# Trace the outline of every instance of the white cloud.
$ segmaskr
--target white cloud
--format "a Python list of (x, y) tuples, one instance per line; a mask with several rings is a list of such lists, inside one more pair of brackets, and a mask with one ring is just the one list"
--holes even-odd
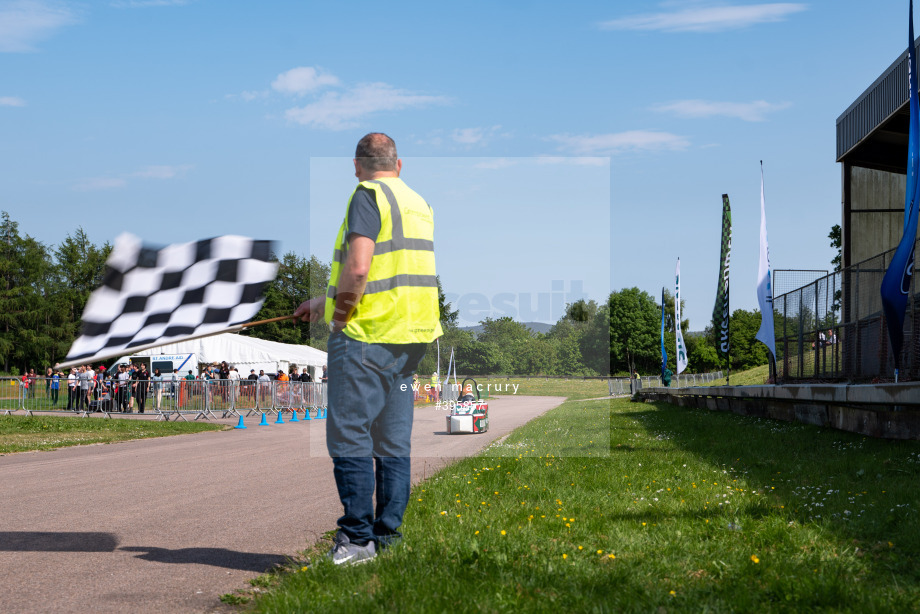
[(120, 178), (90, 178), (82, 181), (74, 185), (72, 189), (75, 191), (94, 191), (115, 189), (124, 188), (127, 184), (127, 180)]
[(671, 103), (658, 105), (653, 108), (657, 111), (672, 113), (680, 117), (691, 118), (724, 117), (730, 117), (752, 122), (758, 122), (765, 121), (767, 114), (791, 107), (791, 103), (771, 103), (764, 101), (754, 101), (747, 103), (742, 103), (696, 100), (683, 100)]
[(0, 4), (0, 52), (35, 52), (37, 43), (48, 38), (58, 29), (77, 22), (76, 16), (68, 7), (60, 3), (35, 0), (15, 0)]
[(22, 98), (9, 96), (0, 97), (0, 106), (22, 107), (26, 106), (26, 102)]
[(654, 13), (616, 19), (599, 24), (602, 29), (611, 30), (649, 30), (669, 32), (713, 32), (744, 28), (755, 24), (782, 21), (789, 15), (806, 10), (807, 5), (794, 3), (768, 3), (748, 5), (727, 5), (721, 4), (689, 8), (673, 12)]
[(606, 157), (566, 156), (539, 155), (531, 157), (499, 158), (489, 158), (476, 163), (473, 168), (484, 170), (501, 170), (516, 166), (534, 164), (539, 166), (554, 165), (583, 166), (608, 166), (610, 158)]
[(240, 96), (243, 100), (248, 102), (256, 99), (263, 98), (267, 98), (270, 92), (264, 91), (245, 91), (240, 94)]
[(335, 86), (339, 84), (339, 79), (333, 75), (321, 73), (312, 67), (296, 67), (278, 75), (271, 85), (272, 89), (279, 92), (302, 95), (330, 86)]
[(131, 173), (125, 174), (119, 177), (103, 177), (86, 179), (77, 183), (71, 188), (75, 191), (94, 191), (118, 189), (126, 187), (131, 179), (169, 180), (182, 175), (194, 167), (191, 165), (150, 165)]
[(471, 145), (484, 144), (498, 133), (502, 126), (497, 125), (486, 128), (480, 127), (472, 128), (456, 129), (452, 131), (451, 138), (454, 142), (464, 145)]
[(341, 130), (356, 127), (360, 119), (377, 112), (402, 110), (408, 108), (417, 108), (437, 104), (444, 104), (448, 102), (447, 97), (420, 94), (395, 88), (385, 83), (371, 83), (356, 86), (345, 92), (328, 92), (314, 102), (304, 106), (289, 109), (284, 113), (287, 119), (298, 124), (334, 130)]
[(193, 167), (191, 165), (153, 165), (144, 168), (131, 174), (132, 177), (147, 179), (171, 179), (184, 174)]
[(664, 151), (678, 151), (686, 149), (690, 144), (686, 138), (666, 132), (637, 130), (616, 133), (593, 135), (555, 135), (548, 138), (559, 143), (561, 151), (569, 151), (578, 155), (596, 156), (601, 155), (614, 155), (630, 151), (643, 151), (647, 152)]

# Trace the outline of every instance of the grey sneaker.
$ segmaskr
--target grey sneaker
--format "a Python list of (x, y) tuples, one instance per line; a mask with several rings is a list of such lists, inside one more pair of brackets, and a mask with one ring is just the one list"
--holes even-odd
[(371, 541), (364, 545), (359, 545), (351, 542), (345, 534), (340, 531), (336, 534), (335, 541), (335, 545), (327, 556), (337, 565), (354, 565), (367, 562), (376, 557), (376, 550), (374, 541)]

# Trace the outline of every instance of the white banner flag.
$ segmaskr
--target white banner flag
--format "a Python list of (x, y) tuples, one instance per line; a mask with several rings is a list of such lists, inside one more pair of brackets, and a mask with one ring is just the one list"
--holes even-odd
[(770, 265), (765, 212), (763, 170), (761, 162), (761, 213), (760, 236), (760, 251), (757, 288), (757, 296), (762, 318), (761, 326), (755, 337), (769, 348), (773, 359), (775, 360), (775, 343), (773, 309), (772, 274)]
[(686, 369), (688, 364), (687, 356), (681, 329), (680, 285), (680, 261), (678, 257), (676, 271), (675, 315), (676, 358), (676, 367), (678, 375)]

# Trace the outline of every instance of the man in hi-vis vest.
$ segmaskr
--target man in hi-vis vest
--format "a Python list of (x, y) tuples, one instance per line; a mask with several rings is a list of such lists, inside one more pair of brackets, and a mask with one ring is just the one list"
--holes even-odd
[(329, 286), (325, 295), (301, 303), (294, 316), (316, 323), (322, 317), (329, 326), (327, 446), (334, 463), (334, 474), (344, 511), (330, 556), (336, 564), (355, 564), (375, 558), (378, 549), (386, 548), (401, 537), (399, 529), (410, 495), (410, 443), (413, 415), (413, 377), (429, 343), (442, 336), (433, 245), (433, 213), (431, 207), (399, 178), (402, 165), (393, 140), (382, 133), (369, 133), (358, 142), (354, 161), (355, 173), (360, 182), (351, 195), (334, 247)]

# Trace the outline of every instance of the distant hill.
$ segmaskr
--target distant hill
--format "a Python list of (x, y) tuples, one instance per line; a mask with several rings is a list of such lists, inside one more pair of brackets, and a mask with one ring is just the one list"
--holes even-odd
[[(553, 325), (539, 322), (524, 322), (522, 324), (534, 333), (547, 333), (552, 329)], [(461, 327), (461, 330), (471, 331), (478, 336), (478, 335), (484, 328), (480, 325)]]

